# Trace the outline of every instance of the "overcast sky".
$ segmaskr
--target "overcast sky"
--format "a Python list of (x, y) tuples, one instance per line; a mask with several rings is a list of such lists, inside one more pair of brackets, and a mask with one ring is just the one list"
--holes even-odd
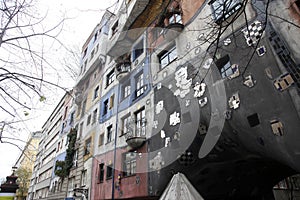
[[(47, 12), (47, 22), (50, 26), (60, 21), (64, 16), (69, 19), (64, 23), (63, 30), (59, 36), (67, 46), (76, 46), (80, 49), (89, 35), (100, 20), (103, 13), (103, 10), (114, 4), (118, 0), (53, 0), (49, 1), (41, 0), (36, 0), (41, 2), (37, 5), (40, 12)], [(43, 111), (33, 111), (27, 121), (23, 123), (19, 130), (15, 130), (13, 133), (13, 137), (19, 138), (23, 140), (28, 140), (28, 133), (40, 130), (46, 119), (51, 113), (51, 111), (63, 95), (63, 91), (58, 91), (57, 95), (47, 96), (47, 105), (41, 105), (40, 107)], [(0, 166), (0, 178), (2, 179), (11, 174), (11, 169), (20, 154), (20, 150), (14, 146), (1, 143), (0, 146), (0, 155), (1, 159)], [(50, 61), (52, 62), (56, 61), (54, 53), (53, 60)], [(54, 67), (60, 63), (52, 63)], [(114, 7), (113, 7), (109, 10), (114, 11)]]

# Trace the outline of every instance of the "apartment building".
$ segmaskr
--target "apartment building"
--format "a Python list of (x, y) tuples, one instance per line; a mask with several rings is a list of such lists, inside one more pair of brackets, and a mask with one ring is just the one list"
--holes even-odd
[(18, 181), (20, 190), (17, 190), (17, 199), (23, 199), (27, 197), (28, 195), (27, 193), (29, 188), (30, 182), (30, 180), (26, 180), (28, 175), (30, 179), (31, 177), (31, 172), (33, 171), (34, 161), (36, 160), (36, 156), (38, 152), (38, 145), (40, 141), (41, 136), (41, 132), (34, 132), (30, 134), (25, 146), (23, 150), (17, 160), (14, 166), (14, 168), (15, 166), (19, 172), (20, 170), (20, 176)]
[[(206, 199), (220, 199), (224, 198), (241, 199), (249, 198), (258, 199), (273, 199), (272, 187), (282, 178), (299, 172), (298, 151), (294, 141), (299, 125), (299, 110), (296, 102), (299, 102), (298, 68), (294, 61), (298, 59), (299, 54), (292, 54), (296, 29), (290, 26), (291, 33), (278, 39), (284, 23), (273, 23), (280, 18), (268, 18), (267, 7), (285, 7), (280, 2), (214, 1), (158, 1), (125, 1), (113, 20), (109, 36), (110, 43), (107, 53), (114, 61), (111, 65), (116, 66), (107, 66), (106, 80), (107, 94), (104, 89), (100, 107), (100, 125), (99, 148), (95, 147), (96, 158), (93, 167), (92, 199), (124, 199), (128, 198), (143, 199), (159, 198), (174, 174), (178, 172), (183, 173), (202, 196)], [(287, 13), (283, 15), (293, 22), (300, 17)], [(119, 104), (111, 103), (111, 97), (115, 97), (117, 89)], [(293, 148), (287, 147), (282, 141), (288, 142)], [(118, 79), (118, 85), (114, 86), (115, 80), (113, 74)], [(147, 132), (140, 134), (140, 126)], [(145, 96), (138, 98), (141, 91)], [(257, 69), (257, 65), (265, 66)], [(139, 70), (143, 73), (141, 77)]]
[(67, 197), (77, 199), (90, 199), (91, 184), (92, 164), (94, 156), (94, 148), (97, 138), (96, 136), (100, 131), (99, 117), (100, 113), (100, 99), (103, 88), (102, 87), (103, 77), (105, 66), (108, 61), (105, 53), (107, 44), (108, 32), (110, 24), (110, 20), (113, 16), (112, 12), (106, 11), (99, 23), (95, 28), (83, 46), (82, 50), (81, 65), (81, 71), (74, 89), (75, 93), (74, 118), (73, 128), (77, 131), (76, 143), (74, 147), (75, 151), (73, 165), (68, 176)]
[[(107, 50), (107, 54), (111, 59), (105, 69), (102, 93), (100, 103), (100, 131), (97, 135), (97, 139), (95, 143), (94, 152), (92, 183), (93, 186), (91, 199), (137, 198), (140, 197), (144, 198), (148, 196), (147, 187), (147, 172), (143, 169), (147, 169), (147, 156), (140, 156), (148, 151), (146, 141), (150, 136), (152, 126), (148, 126), (148, 121), (152, 122), (152, 108), (150, 74), (146, 34), (142, 33), (136, 35), (129, 39), (126, 32), (121, 32), (127, 30), (129, 25), (128, 21), (134, 20), (136, 15), (146, 6), (145, 1), (135, 1), (137, 2), (128, 4), (128, 11), (124, 12), (118, 12), (112, 19), (112, 25), (109, 32), (109, 44)], [(125, 1), (121, 6), (120, 10), (126, 9)]]
[[(283, 3), (279, 0), (269, 1), (215, 1), (193, 0), (184, 1), (168, 0), (123, 0), (117, 13), (106, 12), (83, 46), (80, 67), (81, 71), (73, 91), (74, 100), (62, 107), (66, 114), (60, 122), (63, 127), (54, 142), (45, 137), (40, 144), (40, 152), (37, 167), (39, 174), (31, 179), (39, 181), (31, 188), (33, 198), (58, 199), (159, 199), (175, 174), (182, 173), (204, 199), (274, 199), (272, 189), (279, 181), (300, 171), (299, 154), (300, 107), (299, 84), (299, 68), (300, 56), (297, 49), (299, 42), (295, 37), (299, 32), (299, 1)], [(65, 177), (56, 176), (60, 168), (59, 161), (64, 161), (70, 167)], [(75, 138), (71, 145), (59, 148), (71, 135)], [(51, 164), (40, 164), (47, 154), (51, 156)], [(38, 179), (43, 172), (47, 174), (45, 181)], [(268, 14), (271, 7), (274, 13)], [(44, 124), (46, 136), (48, 130)], [(189, 192), (183, 187), (182, 192)]]
[(38, 151), (34, 165), (32, 175), (30, 182), (30, 186), (28, 191), (28, 195), (27, 199), (47, 199), (49, 195), (49, 192), (52, 188), (53, 184), (52, 184), (54, 176), (55, 176), (54, 171), (55, 163), (57, 154), (58, 154), (67, 141), (65, 138), (63, 143), (62, 132), (67, 111), (66, 102), (70, 101), (70, 93), (67, 92), (60, 101), (49, 117), (45, 123), (42, 127), (41, 135), (41, 139), (38, 146)]

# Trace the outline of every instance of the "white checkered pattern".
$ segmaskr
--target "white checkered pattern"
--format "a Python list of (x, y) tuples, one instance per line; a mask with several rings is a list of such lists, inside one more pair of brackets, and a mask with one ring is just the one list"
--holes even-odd
[(244, 36), (248, 45), (248, 46), (252, 46), (253, 44), (257, 43), (257, 42), (263, 34), (263, 28), (261, 22), (257, 21), (255, 21), (247, 27), (249, 28), (245, 28), (241, 31), (244, 33)]

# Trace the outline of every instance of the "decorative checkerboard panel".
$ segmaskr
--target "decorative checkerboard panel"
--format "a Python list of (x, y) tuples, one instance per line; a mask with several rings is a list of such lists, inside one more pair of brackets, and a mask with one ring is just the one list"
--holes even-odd
[(257, 43), (257, 42), (262, 36), (264, 31), (261, 22), (257, 21), (255, 21), (247, 27), (242, 30), (242, 31), (244, 34), (244, 36), (248, 45), (248, 46), (252, 46), (252, 45)]

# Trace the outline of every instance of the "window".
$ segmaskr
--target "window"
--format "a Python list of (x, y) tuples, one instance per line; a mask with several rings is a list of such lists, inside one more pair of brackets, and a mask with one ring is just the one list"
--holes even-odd
[(85, 186), (86, 184), (86, 176), (87, 170), (83, 170), (81, 176), (81, 186)]
[(79, 130), (79, 134), (78, 139), (81, 138), (83, 131), (83, 122), (81, 122), (80, 125)]
[(169, 24), (172, 24), (177, 23), (182, 24), (182, 18), (180, 14), (181, 13), (173, 13), (169, 18)]
[(75, 187), (74, 188), (75, 184), (74, 185), (75, 181), (75, 177), (72, 177), (68, 179), (68, 196), (73, 196), (73, 190)]
[(95, 100), (99, 95), (99, 86), (97, 86), (94, 91), (94, 95), (93, 100)]
[(78, 150), (75, 150), (74, 156), (73, 159), (73, 167), (77, 167), (78, 159)]
[(99, 48), (99, 44), (97, 44), (95, 48), (95, 55), (97, 53)]
[(118, 19), (114, 24), (111, 29), (112, 31), (112, 36), (110, 37), (113, 37), (116, 33), (118, 30)]
[(91, 121), (91, 114), (90, 114), (87, 119), (87, 125), (89, 125)]
[(247, 117), (248, 122), (250, 126), (250, 127), (254, 127), (260, 124), (259, 117), (258, 119), (258, 114), (256, 113), (253, 114)]
[(112, 140), (112, 125), (111, 125), (107, 127), (107, 143), (111, 142)]
[(114, 94), (110, 96), (110, 102), (109, 109), (112, 109), (114, 105)]
[(113, 82), (115, 78), (115, 74), (114, 69), (108, 73), (106, 77), (106, 87), (108, 87), (112, 82), (113, 84)]
[(123, 175), (126, 176), (130, 176), (135, 174), (136, 172), (136, 154), (138, 153), (133, 152), (130, 152), (123, 154)]
[(108, 111), (112, 109), (114, 105), (114, 95), (115, 94), (111, 95), (109, 99), (106, 99), (103, 103), (103, 116), (105, 116), (108, 112)]
[(87, 64), (87, 59), (84, 63), (83, 70), (83, 74), (86, 70)]
[(108, 165), (110, 166), (107, 166), (106, 175), (106, 179), (111, 179), (113, 175), (113, 170), (112, 165)]
[(103, 104), (104, 104), (103, 109), (104, 109), (103, 112), (103, 116), (107, 114), (107, 113), (109, 109), (108, 100), (109, 99), (105, 100)]
[(133, 61), (137, 59), (144, 51), (144, 41), (142, 38), (133, 48), (132, 55), (132, 59)]
[(103, 32), (103, 34), (108, 35), (109, 31), (109, 28), (108, 21), (106, 21), (102, 28), (101, 27), (100, 32)]
[(94, 42), (97, 40), (98, 36), (98, 32), (97, 30), (94, 36)]
[(70, 125), (74, 122), (74, 118), (75, 112), (72, 112), (70, 116), (70, 118), (69, 125)]
[(146, 125), (145, 110), (143, 107), (142, 109), (138, 111), (135, 113), (136, 125), (136, 134), (135, 136), (137, 137), (144, 136), (146, 132)]
[(104, 163), (100, 163), (102, 164), (99, 164), (99, 182), (102, 183), (104, 178)]
[(215, 63), (219, 70), (223, 79), (224, 78), (231, 76), (234, 73), (231, 67), (229, 55), (226, 55), (216, 61)]
[(66, 119), (68, 108), (68, 106), (65, 107), (64, 115), (63, 119)]
[(85, 141), (84, 154), (85, 155), (89, 155), (91, 152), (91, 138), (89, 138)]
[(81, 117), (83, 117), (85, 113), (86, 106), (87, 100), (86, 99), (83, 101), (81, 113)]
[(56, 153), (57, 152), (59, 152), (61, 144), (62, 143), (58, 142), (57, 147)]
[(144, 86), (143, 73), (141, 73), (136, 79), (136, 97), (137, 97), (141, 96), (144, 92)]
[(103, 133), (99, 135), (99, 139), (98, 146), (102, 146), (104, 143), (104, 133)]
[(158, 56), (159, 58), (160, 65), (161, 69), (168, 65), (169, 64), (177, 58), (177, 55), (176, 46), (173, 46), (170, 50), (166, 51), (164, 51)]
[(130, 87), (130, 82), (127, 83), (127, 84), (122, 87), (122, 99), (124, 99), (130, 95), (131, 85)]
[(129, 131), (129, 127), (130, 123), (129, 125), (130, 119), (130, 113), (129, 113), (122, 118), (122, 123), (121, 136), (127, 134)]
[(211, 4), (211, 6), (213, 13), (214, 20), (218, 23), (223, 21), (230, 17), (232, 15), (242, 7), (242, 0), (214, 0)]
[(97, 117), (97, 110), (96, 108), (93, 112), (93, 117), (92, 124), (96, 123)]
[(94, 56), (95, 52), (95, 50), (92, 50), (90, 57), (90, 60), (92, 60)]
[(83, 53), (83, 58), (86, 56), (87, 52), (87, 48), (86, 48)]

